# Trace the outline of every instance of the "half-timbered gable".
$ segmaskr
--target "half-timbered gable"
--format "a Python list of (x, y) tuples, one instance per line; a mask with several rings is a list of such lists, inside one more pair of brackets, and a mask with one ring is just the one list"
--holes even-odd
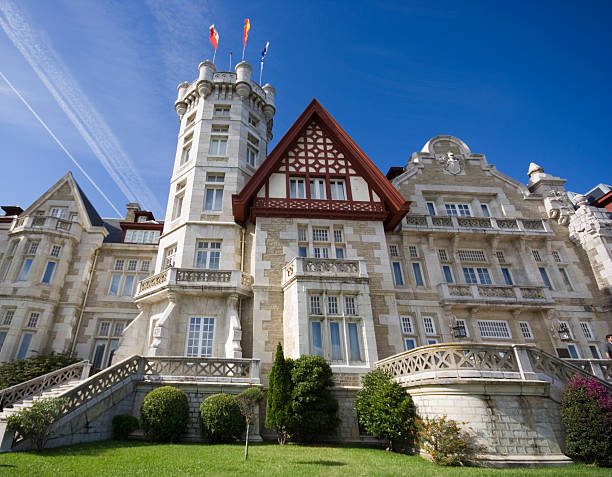
[(372, 162), (320, 104), (314, 99), (279, 143), (257, 172), (246, 185), (241, 193), (234, 197), (233, 203), (235, 219), (242, 224), (250, 213), (251, 220), (255, 222), (257, 217), (295, 217), (364, 220), (383, 220), (387, 229), (393, 228), (408, 211), (409, 205)]

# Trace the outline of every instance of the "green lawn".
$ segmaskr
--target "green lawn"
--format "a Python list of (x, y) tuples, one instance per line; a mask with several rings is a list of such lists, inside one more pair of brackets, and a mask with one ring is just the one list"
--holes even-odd
[(169, 444), (159, 445), (133, 441), (127, 442), (105, 441), (37, 452), (0, 454), (0, 476), (51, 476), (55, 477), (82, 476), (207, 476), (262, 475), (269, 476), (280, 475), (313, 477), (318, 476), (469, 476), (548, 476), (552, 477), (579, 476), (612, 476), (612, 469), (602, 469), (581, 465), (573, 465), (559, 469), (497, 470), (481, 468), (449, 468), (437, 467), (418, 456), (408, 456), (390, 453), (378, 449), (359, 447), (312, 447), (291, 445), (281, 446), (270, 444), (251, 445), (249, 461), (243, 462), (243, 445)]

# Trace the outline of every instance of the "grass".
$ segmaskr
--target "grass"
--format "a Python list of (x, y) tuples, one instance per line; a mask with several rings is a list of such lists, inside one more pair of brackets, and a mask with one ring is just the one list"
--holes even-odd
[(307, 446), (264, 444), (251, 444), (248, 462), (243, 460), (243, 445), (169, 444), (155, 444), (131, 441), (104, 441), (36, 452), (0, 454), (0, 476), (80, 476), (147, 476), (224, 476), (285, 475), (293, 477), (302, 476), (445, 476), (546, 476), (555, 477), (578, 476), (583, 477), (612, 475), (612, 469), (603, 469), (577, 464), (562, 468), (497, 470), (485, 468), (452, 468), (438, 467), (419, 457), (396, 454), (373, 448), (341, 446)]

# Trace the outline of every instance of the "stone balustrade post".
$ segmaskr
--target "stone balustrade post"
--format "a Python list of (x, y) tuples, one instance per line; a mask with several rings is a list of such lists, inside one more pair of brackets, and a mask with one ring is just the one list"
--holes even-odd
[(81, 375), (80, 379), (81, 381), (87, 379), (89, 376), (92, 364), (88, 361), (86, 362), (85, 362), (82, 368)]
[(512, 345), (516, 360), (522, 380), (533, 380), (537, 379), (536, 373), (533, 371), (533, 367), (530, 358), (529, 354), (528, 349), (522, 346), (518, 345)]

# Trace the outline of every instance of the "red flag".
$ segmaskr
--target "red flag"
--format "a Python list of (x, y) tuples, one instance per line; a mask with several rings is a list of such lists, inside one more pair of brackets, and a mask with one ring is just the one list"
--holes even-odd
[(243, 47), (245, 47), (248, 36), (248, 35), (250, 28), (250, 23), (249, 19), (245, 19), (244, 21), (245, 23), (244, 30), (243, 43)]
[(210, 41), (216, 52), (218, 45), (219, 35), (217, 31), (215, 29), (214, 24), (210, 26)]

